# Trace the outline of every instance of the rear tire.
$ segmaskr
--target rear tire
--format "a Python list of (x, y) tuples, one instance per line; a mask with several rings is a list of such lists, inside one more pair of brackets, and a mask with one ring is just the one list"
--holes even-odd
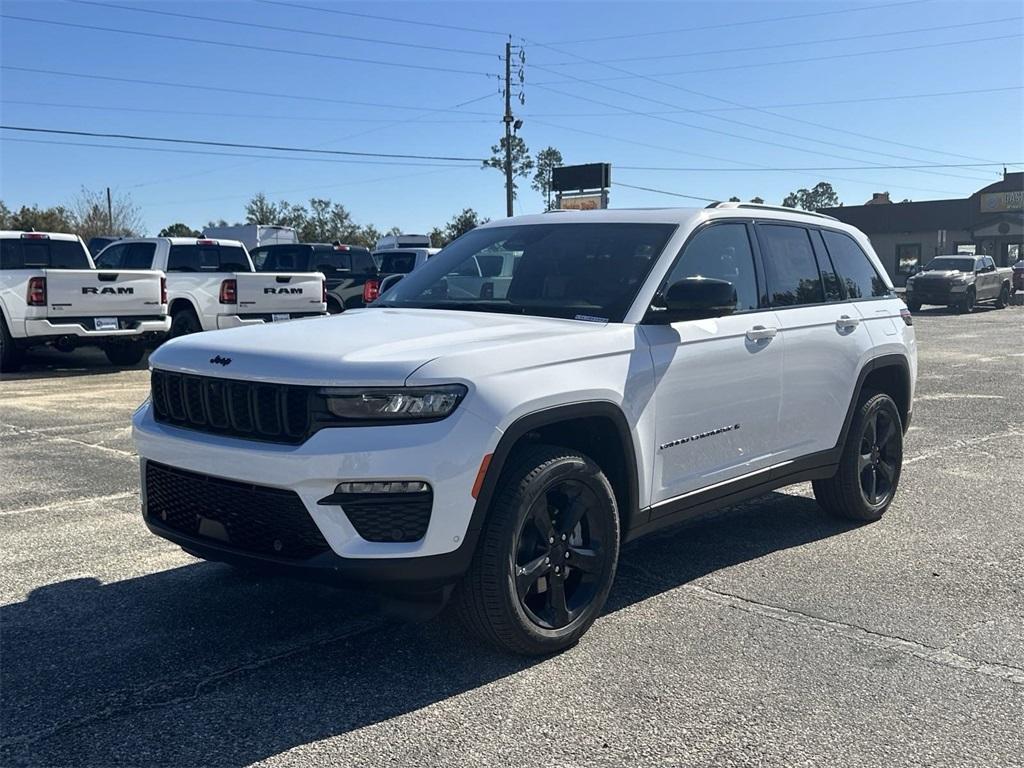
[(340, 301), (334, 300), (328, 300), (327, 305), (327, 312), (332, 315), (344, 313), (345, 309), (344, 305)]
[(590, 458), (573, 450), (549, 445), (530, 445), (514, 455), (492, 503), (470, 567), (455, 593), (455, 609), (463, 624), (476, 635), (505, 650), (518, 654), (538, 656), (558, 652), (576, 643), (602, 611), (613, 581), (617, 564), (620, 532), (617, 505), (612, 487), (601, 470)]
[(903, 453), (902, 425), (898, 409), (889, 394), (880, 393), (865, 396), (856, 411), (845, 443), (836, 474), (832, 478), (812, 481), (814, 495), (819, 504), (826, 512), (845, 519), (861, 521), (875, 521), (881, 518), (893, 500), (900, 479)]
[(186, 308), (177, 311), (173, 314), (171, 326), (168, 335), (169, 338), (174, 338), (202, 331), (202, 328), (194, 311), (190, 308)]
[(1004, 284), (1001, 289), (1000, 293), (995, 303), (995, 307), (998, 309), (1002, 309), (1008, 306), (1010, 302), (1010, 289), (1008, 285)]
[(23, 351), (15, 345), (7, 327), (5, 319), (0, 314), (0, 373), (12, 373), (20, 370), (23, 363), (24, 357)]
[(104, 348), (104, 352), (109, 362), (114, 365), (128, 367), (137, 365), (142, 359), (145, 353), (145, 344), (140, 341), (121, 344), (113, 344)]

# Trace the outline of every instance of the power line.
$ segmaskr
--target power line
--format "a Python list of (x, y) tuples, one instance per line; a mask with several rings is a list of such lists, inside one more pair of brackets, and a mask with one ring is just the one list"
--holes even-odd
[(768, 167), (680, 167), (616, 165), (616, 169), (631, 170), (682, 172), (804, 172), (857, 170), (947, 168), (999, 167), (1022, 164), (1015, 162), (993, 162), (991, 163), (947, 164), (865, 166)]
[(158, 39), (253, 51), (276, 53), (303, 57), (369, 64), (389, 67), (488, 77), (496, 77), (492, 73), (419, 64), (412, 64), (290, 49), (276, 48), (217, 40), (209, 40), (192, 37), (81, 24), (71, 22), (33, 18), (7, 14), (0, 14), (0, 18), (30, 23), (50, 25)]
[[(749, 106), (736, 106), (697, 110), (681, 108), (645, 113), (654, 115), (667, 114), (694, 113), (702, 115), (734, 111), (755, 111), (761, 109), (784, 109), (814, 106), (825, 106), (877, 102), (882, 102), (982, 94), (1024, 90), (1024, 86), (1009, 86), (986, 89), (975, 89), (868, 97), (849, 99), (815, 101)], [(623, 112), (590, 112), (588, 113), (524, 113), (525, 118), (575, 117), (623, 117)]]
[(254, 144), (232, 142), (123, 134), (4, 125), (0, 125), (0, 130), (100, 138), (196, 145), (229, 148), (254, 149), (271, 151), (364, 157), (482, 163), (484, 158), (369, 152)]
[(285, 32), (367, 43), (416, 49), (493, 58), (494, 54), (489, 52), (402, 42), (391, 40), (297, 28), (189, 14), (140, 7), (128, 6), (94, 0), (65, 0), (78, 5), (97, 6), (127, 11), (143, 13), (244, 27), (269, 30), (277, 33)]
[(653, 188), (644, 186), (632, 185), (616, 181), (612, 181), (612, 186), (644, 191), (656, 193), (675, 197), (700, 201), (705, 202), (718, 202), (718, 200), (711, 198), (696, 196)]
[[(37, 139), (6, 138), (2, 141), (10, 142), (120, 150), (242, 158), (250, 158), (264, 160), (278, 160), (335, 163), (361, 165), (377, 165), (411, 167), (464, 168), (474, 168), (470, 165), (449, 163), (415, 162), (309, 157), (290, 155), (275, 155), (222, 152), (210, 150), (198, 150), (158, 147), (143, 147), (124, 145)], [(203, 170), (202, 174), (211, 174), (211, 170)]]
[[(344, 124), (359, 123), (378, 123), (390, 125), (403, 122), (394, 118), (331, 117), (309, 115), (278, 115), (255, 112), (247, 113), (239, 112), (184, 110), (115, 106), (100, 104), (65, 103), (9, 99), (0, 99), (0, 104), (4, 104), (91, 110), (95, 111), (200, 116), (227, 118), (233, 117), (266, 120), (281, 120), (305, 123), (312, 122), (340, 123)], [(426, 120), (416, 116), (407, 119), (421, 124), (471, 124), (494, 123), (493, 119), (478, 118), (459, 120)]]
[[(694, 57), (732, 53), (746, 53), (752, 51), (767, 50), (861, 40), (903, 35), (963, 28), (1001, 23), (1022, 21), (1022, 16), (1004, 18), (911, 29), (879, 32), (848, 36), (797, 41), (711, 50), (689, 51), (678, 53), (603, 59), (609, 63), (623, 63)], [(547, 63), (547, 66), (574, 66), (576, 62)], [(71, 0), (81, 2), (85, 0)]]
[[(552, 46), (541, 44), (547, 49), (566, 55), (618, 72), (663, 86), (732, 106), (748, 107), (748, 105), (720, 96), (689, 88), (661, 79), (657, 76), (640, 75), (630, 70), (580, 55), (563, 51)], [(820, 143), (858, 152), (866, 152), (880, 156), (917, 162), (916, 158), (860, 148), (805, 136), (795, 136), (788, 132), (717, 115), (708, 115), (713, 119), (749, 128)], [(944, 154), (970, 160), (987, 161), (989, 158), (979, 158), (946, 151), (937, 151), (871, 136), (864, 134), (779, 114), (763, 109), (756, 109), (757, 112), (823, 129), (855, 135), (861, 138), (904, 146), (938, 154)], [(668, 107), (678, 108), (679, 105), (636, 94), (596, 82), (589, 81), (601, 88)], [(832, 154), (831, 156), (855, 162), (862, 162), (859, 158), (844, 157)], [(714, 129), (682, 123), (696, 129), (714, 132)], [(583, 79), (570, 75), (570, 79), (576, 82), (589, 83)], [(936, 171), (920, 171), (926, 173), (957, 176), (955, 174), (946, 174)], [(823, 153), (798, 147), (798, 150), (818, 154)], [(781, 146), (776, 142), (765, 142)], [(748, 137), (742, 137), (750, 140), (759, 141)], [(737, 135), (721, 132), (726, 135)], [(536, 67), (545, 70), (543, 66)], [(975, 181), (982, 180), (975, 177)], [(668, 119), (663, 117), (655, 119)]]
[[(547, 90), (563, 96), (574, 98), (613, 108), (618, 108), (624, 111), (641, 116), (714, 134), (737, 138), (756, 143), (771, 146), (812, 154), (855, 162), (863, 162), (860, 158), (821, 151), (795, 145), (782, 143), (694, 124), (658, 115), (644, 113), (625, 107), (593, 99), (574, 93), (563, 91), (545, 86), (540, 86), (543, 90)], [(668, 104), (658, 100), (633, 94), (617, 89), (611, 89), (631, 97), (655, 102), (661, 104)], [(974, 180), (982, 180), (976, 177), (964, 177), (958, 174), (949, 174), (938, 171), (931, 172), (925, 171), (919, 171), (923, 173), (933, 173)], [(770, 129), (762, 129), (758, 126), (750, 126), (755, 128), (779, 133)], [(795, 137), (815, 141), (820, 141), (806, 137)], [(875, 153), (882, 156), (888, 153)]]
[(314, 11), (389, 22), (473, 33), (479, 34), (494, 35), (505, 37), (507, 33), (493, 30), (489, 30), (430, 22), (382, 16), (350, 11), (341, 10), (336, 8), (327, 8), (292, 2), (284, 2), (280, 0), (256, 0), (264, 4), (304, 9)]
[[(718, 160), (739, 165), (743, 165), (740, 161), (730, 158), (717, 157), (640, 141), (632, 139), (581, 129), (575, 127), (571, 128), (538, 120), (533, 121), (538, 123), (577, 134), (585, 134), (605, 139), (664, 151), (674, 154), (688, 155)], [(958, 195), (961, 191), (955, 191), (920, 187), (904, 184), (896, 184), (886, 181), (877, 180), (873, 183), (881, 184), (892, 189), (904, 189), (919, 192)], [(848, 181), (859, 184), (864, 184), (864, 180), (837, 176), (832, 177), (837, 180)], [(762, 169), (767, 169), (771, 166), (760, 165), (755, 167)], [(869, 165), (866, 170), (873, 170)]]
[[(199, 84), (129, 78), (33, 68), (0, 64), (0, 69), (73, 78), (126, 83), (193, 90), (277, 98), (375, 108), (425, 112), (435, 111), (433, 107), (402, 105), (374, 102), (369, 102), (287, 93), (229, 88)], [(463, 112), (468, 115), (492, 116), (492, 112)]]
[(632, 33), (600, 37), (562, 41), (553, 41), (549, 44), (560, 45), (608, 41), (665, 35), (724, 28), (795, 20), (864, 11), (871, 11), (886, 8), (918, 4), (927, 0), (904, 0), (897, 2), (859, 7), (764, 18), (760, 19), (726, 22), (715, 24), (663, 30), (658, 30), (641, 33)]
[[(996, 41), (1010, 39), (1020, 39), (1024, 34), (1015, 33), (1005, 35), (980, 38), (963, 39), (912, 46), (847, 53), (765, 62), (754, 62), (661, 73), (653, 73), (647, 76), (634, 73), (626, 75), (582, 81), (592, 84), (633, 79), (642, 79), (646, 77), (669, 77), (692, 74), (700, 74), (752, 68), (760, 69), (771, 66), (824, 61), (846, 58), (860, 58), (874, 56), (880, 54), (895, 53), (977, 43), (990, 43)], [(567, 84), (571, 81), (563, 79), (532, 84), (537, 85)], [(574, 55), (564, 51), (557, 51), (566, 55)], [(554, 70), (546, 70), (556, 74), (562, 74)], [(545, 47), (550, 47), (540, 43), (533, 43)], [(539, 69), (546, 69), (538, 65), (533, 65)]]

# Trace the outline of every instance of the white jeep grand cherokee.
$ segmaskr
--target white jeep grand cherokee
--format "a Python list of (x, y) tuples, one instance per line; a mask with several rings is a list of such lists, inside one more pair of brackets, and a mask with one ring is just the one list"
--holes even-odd
[[(515, 653), (545, 654), (575, 643), (599, 615), (613, 582), (620, 544), (681, 520), (796, 482), (811, 480), (820, 506), (847, 519), (878, 520), (890, 505), (900, 478), (903, 436), (911, 418), (917, 354), (911, 319), (862, 233), (825, 216), (744, 204), (718, 204), (702, 209), (561, 212), (493, 222), (470, 231), (384, 294), (372, 307), (325, 318), (190, 336), (167, 343), (152, 356), (152, 396), (134, 416), (134, 432), (142, 462), (143, 512), (147, 527), (198, 557), (310, 577), (357, 582), (445, 601), (450, 595), (468, 626)], [(471, 261), (489, 278), (469, 284), (459, 279)]]

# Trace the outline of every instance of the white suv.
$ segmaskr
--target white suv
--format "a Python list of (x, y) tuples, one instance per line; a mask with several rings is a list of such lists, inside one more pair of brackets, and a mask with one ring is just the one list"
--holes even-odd
[[(152, 398), (134, 414), (134, 433), (142, 463), (144, 521), (152, 531), (199, 557), (309, 577), (353, 581), (444, 602), (451, 595), (468, 626), (512, 652), (542, 655), (573, 644), (599, 615), (614, 578), (620, 543), (709, 510), (811, 479), (817, 499), (827, 511), (856, 520), (878, 520), (893, 500), (900, 476), (903, 436), (910, 421), (916, 371), (913, 323), (863, 234), (826, 216), (743, 204), (717, 204), (705, 209), (627, 210), (551, 213), (493, 222), (468, 232), (383, 295), (373, 306), (328, 318), (191, 336), (168, 342), (152, 356)], [(473, 291), (451, 287), (469, 260), (515, 263)]]

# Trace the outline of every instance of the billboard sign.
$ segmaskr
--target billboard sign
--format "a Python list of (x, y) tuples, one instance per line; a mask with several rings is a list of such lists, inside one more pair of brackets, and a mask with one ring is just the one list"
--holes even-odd
[(552, 171), (552, 189), (557, 192), (568, 192), (603, 189), (609, 188), (611, 184), (611, 166), (607, 162), (581, 165), (556, 167)]
[(1024, 210), (1024, 190), (1016, 190), (1012, 191), (986, 193), (981, 194), (981, 211), (984, 213), (990, 213), (1008, 211), (1019, 211)]
[(561, 210), (595, 210), (603, 208), (603, 193), (596, 194), (568, 196), (564, 195), (560, 196), (559, 201), (559, 206)]

